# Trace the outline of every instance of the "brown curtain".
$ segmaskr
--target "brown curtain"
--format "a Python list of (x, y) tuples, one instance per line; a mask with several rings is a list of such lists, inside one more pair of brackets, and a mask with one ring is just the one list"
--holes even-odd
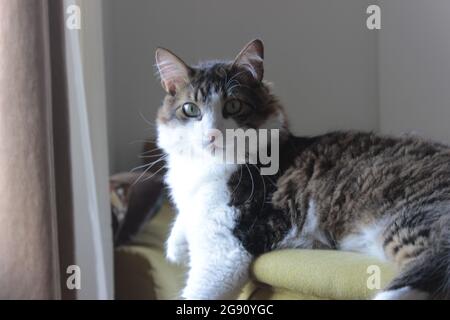
[[(74, 295), (63, 290), (65, 281), (60, 277), (65, 271), (64, 265), (72, 260), (72, 240), (70, 174), (67, 110), (63, 50), (63, 25), (62, 0), (0, 0), (0, 299), (49, 299), (70, 298)], [(57, 234), (58, 226), (65, 240), (58, 247)]]

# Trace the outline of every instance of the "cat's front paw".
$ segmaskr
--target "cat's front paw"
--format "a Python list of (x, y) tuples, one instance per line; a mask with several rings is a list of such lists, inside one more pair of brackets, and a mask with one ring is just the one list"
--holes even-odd
[(208, 292), (207, 288), (192, 288), (188, 286), (182, 291), (181, 295), (181, 299), (184, 300), (211, 300), (218, 299), (218, 297), (216, 297), (209, 292)]
[(186, 242), (174, 241), (173, 239), (169, 238), (166, 249), (166, 258), (171, 262), (177, 264), (185, 264), (189, 259), (189, 250), (188, 245)]

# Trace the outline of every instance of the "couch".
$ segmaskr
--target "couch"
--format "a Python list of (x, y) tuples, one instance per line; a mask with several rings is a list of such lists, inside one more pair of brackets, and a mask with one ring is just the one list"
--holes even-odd
[[(251, 279), (242, 291), (239, 299), (250, 300), (299, 299), (369, 299), (395, 275), (395, 269), (393, 265), (370, 257), (355, 253), (324, 250), (308, 250), (292, 249), (271, 252), (260, 256), (255, 260), (250, 269)], [(171, 264), (164, 258), (164, 244), (168, 234), (170, 223), (174, 215), (174, 211), (166, 199), (156, 215), (144, 225), (131, 242), (120, 246), (115, 249), (115, 291), (117, 299), (177, 299), (183, 284), (186, 270), (182, 267)]]

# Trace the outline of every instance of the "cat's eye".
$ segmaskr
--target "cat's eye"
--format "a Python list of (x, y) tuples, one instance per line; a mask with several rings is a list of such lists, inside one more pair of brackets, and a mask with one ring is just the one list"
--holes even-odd
[(201, 113), (201, 111), (199, 107), (196, 104), (189, 102), (183, 104), (182, 109), (185, 116), (192, 118), (196, 118), (200, 117)]
[(239, 113), (242, 109), (242, 102), (236, 99), (231, 100), (227, 101), (224, 107), (225, 114), (232, 115)]

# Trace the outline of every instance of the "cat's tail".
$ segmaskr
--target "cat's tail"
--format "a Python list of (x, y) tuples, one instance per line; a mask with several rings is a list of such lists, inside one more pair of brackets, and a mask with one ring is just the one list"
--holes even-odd
[[(446, 214), (438, 219), (430, 230), (428, 237), (428, 245), (422, 252), (405, 265), (398, 276), (391, 282), (383, 292), (377, 295), (376, 299), (450, 299), (450, 214)], [(409, 245), (414, 245), (414, 239), (410, 240)]]

